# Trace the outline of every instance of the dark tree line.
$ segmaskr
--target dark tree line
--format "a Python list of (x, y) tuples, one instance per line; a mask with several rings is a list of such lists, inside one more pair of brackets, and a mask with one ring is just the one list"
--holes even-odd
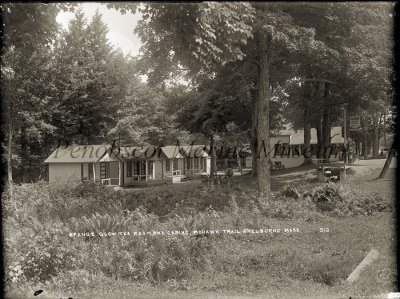
[[(232, 3), (212, 2), (174, 4), (146, 3), (141, 5), (126, 3), (111, 3), (106, 6), (122, 11), (141, 12), (143, 17), (135, 30), (142, 42), (140, 56), (132, 58), (112, 47), (107, 40), (107, 28), (98, 13), (89, 21), (74, 5), (48, 4), (5, 4), (1, 5), (4, 21), (5, 43), (2, 64), (3, 95), (8, 126), (4, 129), (7, 139), (3, 144), (6, 148), (10, 182), (13, 168), (19, 181), (26, 181), (43, 175), (41, 162), (57, 142), (100, 143), (116, 139), (126, 144), (155, 144), (170, 143), (177, 139), (185, 140), (198, 139), (214, 144), (222, 140), (228, 144), (250, 143), (253, 155), (253, 171), (258, 179), (260, 196), (269, 195), (269, 157), (256, 155), (264, 149), (270, 151), (270, 136), (289, 124), (295, 129), (304, 129), (305, 146), (310, 145), (310, 128), (316, 128), (320, 147), (329, 146), (331, 141), (330, 131), (332, 126), (343, 121), (342, 103), (347, 103), (347, 109), (353, 114), (362, 116), (363, 132), (347, 134), (359, 143), (361, 139), (366, 153), (368, 140), (372, 140), (373, 156), (377, 155), (380, 135), (385, 138), (391, 121), (391, 92), (390, 79), (392, 53), (392, 3)], [(58, 27), (55, 21), (56, 14), (63, 9), (75, 9), (75, 16), (66, 32)], [(139, 78), (143, 73), (149, 77), (146, 85)], [(188, 82), (187, 87), (180, 84), (181, 80)]]

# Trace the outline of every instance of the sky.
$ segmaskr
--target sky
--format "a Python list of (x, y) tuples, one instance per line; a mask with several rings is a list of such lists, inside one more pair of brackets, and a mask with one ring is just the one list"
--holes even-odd
[[(89, 22), (96, 11), (98, 9), (102, 16), (103, 21), (109, 27), (109, 32), (107, 36), (111, 44), (122, 49), (124, 54), (131, 54), (133, 57), (139, 53), (140, 41), (137, 35), (133, 31), (137, 23), (141, 18), (140, 14), (132, 14), (128, 12), (124, 15), (114, 9), (108, 9), (106, 5), (96, 2), (83, 2), (79, 4)], [(57, 17), (57, 22), (61, 24), (67, 30), (69, 22), (73, 17), (75, 13), (67, 12), (60, 12)]]

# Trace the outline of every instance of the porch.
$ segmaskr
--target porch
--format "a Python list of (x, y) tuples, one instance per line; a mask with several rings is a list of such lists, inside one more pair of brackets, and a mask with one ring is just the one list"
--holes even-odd
[(207, 164), (207, 157), (193, 157), (189, 158), (185, 158), (184, 161), (184, 174), (187, 175), (201, 175), (205, 173), (207, 173), (207, 169), (209, 168)]
[(124, 169), (124, 163), (119, 158), (115, 157), (111, 157), (107, 154), (98, 161), (91, 163), (81, 163), (81, 180), (84, 182), (88, 182), (92, 181), (98, 183), (102, 185), (113, 186), (122, 186), (124, 183), (124, 179), (123, 175)]
[(131, 160), (125, 161), (126, 168), (126, 172), (124, 174), (124, 180), (123, 185), (125, 186), (144, 185), (148, 182), (155, 181), (156, 179), (156, 162), (158, 162), (154, 160), (138, 159)]

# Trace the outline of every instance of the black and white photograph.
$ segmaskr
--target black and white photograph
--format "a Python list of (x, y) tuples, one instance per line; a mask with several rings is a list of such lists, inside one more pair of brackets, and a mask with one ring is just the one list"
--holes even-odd
[(400, 51), (395, 37), (400, 31), (396, 26), (397, 2), (158, 2), (1, 2), (2, 36), (1, 59), (2, 252), (3, 298), (117, 298), (344, 298), (400, 298), (398, 284), (397, 235), (400, 204), (396, 202), (398, 144), (398, 97), (395, 53)]

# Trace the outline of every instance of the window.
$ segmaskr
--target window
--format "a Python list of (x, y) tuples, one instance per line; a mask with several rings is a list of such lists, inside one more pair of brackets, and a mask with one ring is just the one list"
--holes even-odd
[(109, 178), (109, 170), (108, 163), (102, 162), (100, 164), (100, 178), (103, 179)]
[(191, 158), (186, 158), (186, 169), (191, 169)]
[(199, 158), (194, 158), (194, 167), (195, 169), (199, 169)]
[(153, 168), (154, 162), (152, 161), (148, 161), (148, 171), (149, 179), (153, 179)]
[(166, 162), (166, 170), (167, 172), (171, 171), (171, 163), (170, 159), (167, 159)]
[(134, 180), (139, 180), (137, 181), (145, 180), (146, 178), (146, 162), (142, 160), (138, 160), (133, 162), (133, 174)]
[(127, 161), (127, 177), (132, 177), (132, 161)]
[(139, 161), (134, 161), (133, 168), (133, 175), (137, 176), (139, 173)]
[(173, 169), (176, 170), (178, 169), (178, 160), (177, 159), (173, 159)]
[(133, 161), (133, 179), (135, 180), (139, 180), (139, 161)]

